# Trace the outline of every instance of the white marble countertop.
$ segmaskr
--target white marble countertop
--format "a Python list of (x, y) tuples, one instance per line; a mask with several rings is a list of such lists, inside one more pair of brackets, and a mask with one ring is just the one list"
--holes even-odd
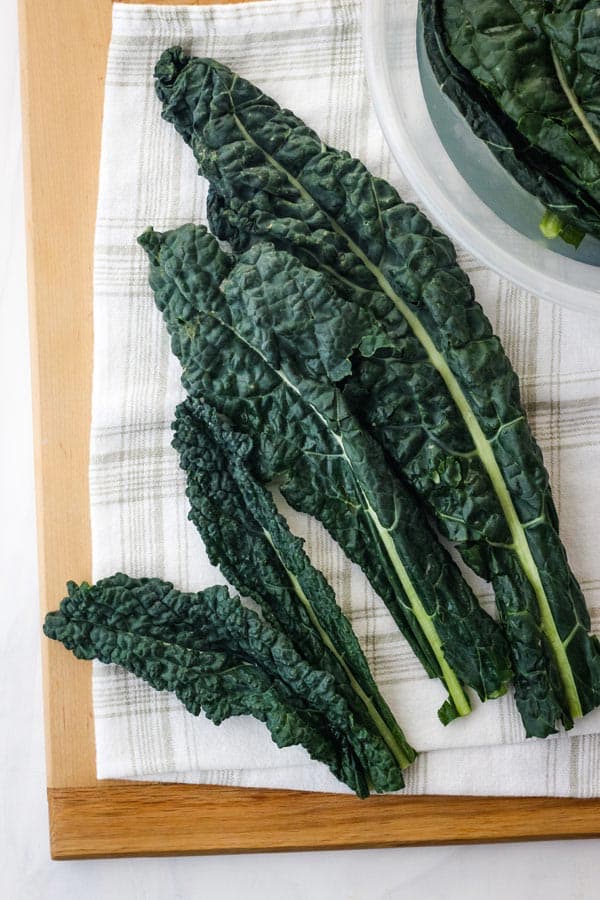
[(600, 841), (582, 841), (289, 854), (272, 854), (214, 857), (52, 862), (49, 857), (45, 786), (32, 456), (32, 438), (27, 313), (16, 9), (16, 0), (0, 0), (0, 116), (5, 137), (0, 143), (0, 417), (3, 438), (0, 442), (0, 611), (0, 895), (8, 900), (54, 900), (82, 896), (89, 900), (126, 897), (130, 900), (183, 900), (194, 897), (253, 900), (397, 900), (437, 900), (501, 900), (551, 900), (556, 897), (583, 900), (598, 896)]

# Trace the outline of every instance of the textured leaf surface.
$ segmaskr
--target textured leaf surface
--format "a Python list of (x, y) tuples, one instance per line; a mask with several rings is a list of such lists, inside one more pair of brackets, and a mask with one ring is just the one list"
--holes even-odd
[(593, 128), (600, 134), (600, 0), (558, 0), (549, 5), (549, 9), (543, 17), (542, 26), (561, 62), (568, 82)]
[[(188, 401), (179, 406), (176, 413), (174, 444), (187, 475), (187, 495), (191, 505), (190, 518), (198, 528), (210, 559), (239, 591), (261, 605), (264, 614), (275, 621), (311, 665), (330, 672), (358, 718), (373, 735), (378, 757), (371, 778), (375, 789), (394, 790), (399, 784), (390, 786), (397, 765), (407, 766), (415, 756), (376, 685), (358, 641), (348, 621), (337, 604), (333, 591), (321, 573), (312, 566), (303, 548), (303, 541), (291, 534), (285, 520), (278, 512), (269, 491), (252, 477), (245, 463), (253, 447), (249, 438), (234, 431), (209, 406)], [(381, 766), (382, 740), (389, 754), (387, 766)], [(381, 787), (376, 779), (381, 772), (385, 772), (385, 782)], [(370, 760), (361, 758), (366, 769)]]
[(567, 240), (569, 228), (600, 236), (600, 204), (585, 189), (572, 181), (568, 172), (558, 165), (552, 155), (533, 143), (519, 131), (516, 124), (500, 107), (492, 95), (484, 89), (452, 54), (446, 44), (442, 13), (444, 0), (422, 0), (424, 41), (434, 74), (442, 89), (454, 103), (475, 134), (488, 145), (490, 151), (523, 188), (533, 195), (558, 217), (563, 226), (563, 234)]
[[(452, 560), (438, 542), (418, 505), (392, 474), (378, 445), (365, 433), (330, 379), (350, 371), (349, 361), (342, 356), (362, 332), (362, 309), (339, 300), (324, 277), (299, 263), (293, 256), (259, 244), (240, 259), (218, 289), (225, 262), (215, 257), (216, 240), (203, 229), (189, 225), (162, 235), (149, 231), (139, 240), (151, 256), (151, 283), (183, 365), (183, 384), (193, 398), (204, 400), (252, 436), (254, 444), (249, 460), (262, 479), (282, 478), (281, 491), (294, 507), (319, 518), (352, 560), (361, 566), (430, 673), (442, 676), (460, 713), (469, 709), (460, 681), (474, 687), (482, 698), (499, 695), (510, 676), (505, 643), (497, 624), (483, 612)], [(441, 715), (453, 714), (450, 706)]]
[[(552, 23), (554, 35), (561, 34), (562, 55), (568, 57), (571, 76), (576, 75), (576, 49), (567, 55), (566, 48), (569, 33), (579, 32), (580, 18), (571, 7), (571, 28), (567, 26), (564, 12), (552, 12), (561, 6), (540, 0), (443, 0), (441, 5), (444, 29), (450, 52), (493, 97), (502, 110), (510, 117), (527, 140), (549, 154), (568, 171), (571, 180), (586, 190), (595, 201), (600, 201), (600, 156), (560, 81), (552, 53), (546, 25)], [(587, 77), (578, 79), (581, 104), (587, 101), (589, 87)], [(597, 19), (599, 6), (594, 4), (593, 16)], [(547, 24), (544, 19), (544, 12), (552, 13)], [(588, 98), (597, 103), (597, 94)]]
[(518, 379), (473, 294), (469, 281), (457, 264), (453, 247), (412, 204), (403, 203), (396, 191), (347, 154), (328, 147), (293, 114), (215, 61), (188, 58), (178, 49), (165, 52), (157, 66), (157, 91), (164, 103), (163, 114), (191, 145), (202, 173), (211, 182), (211, 228), (240, 252), (257, 240), (266, 238), (324, 274), (340, 296), (364, 309), (384, 327), (387, 346), (377, 337), (365, 340), (346, 380), (346, 399), (436, 514), (441, 526), (476, 572), (493, 581), (498, 605), (512, 648), (517, 703), (529, 735), (545, 736), (600, 703), (600, 652), (597, 640), (589, 636), (589, 615), (559, 539), (556, 515), (541, 454), (530, 431), (519, 398)]
[[(149, 683), (154, 689), (172, 691), (194, 716), (202, 712), (217, 725), (230, 716), (251, 715), (265, 723), (278, 747), (302, 744), (313, 758), (325, 763), (335, 775), (361, 796), (369, 794), (366, 776), (352, 745), (364, 738), (364, 730), (355, 719), (344, 698), (337, 693), (332, 676), (306, 663), (282, 632), (271, 627), (220, 586), (195, 594), (180, 593), (169, 583), (154, 579), (134, 579), (120, 573), (93, 585), (68, 583), (68, 594), (57, 612), (47, 614), (43, 633), (61, 642), (79, 658), (118, 664)], [(384, 779), (389, 757), (382, 753), (380, 779)], [(388, 779), (395, 786), (402, 786), (399, 780)]]

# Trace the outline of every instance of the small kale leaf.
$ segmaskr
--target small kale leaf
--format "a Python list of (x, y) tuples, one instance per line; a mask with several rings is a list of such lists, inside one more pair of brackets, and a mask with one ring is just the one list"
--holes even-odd
[[(251, 715), (265, 723), (278, 747), (302, 745), (311, 756), (327, 765), (336, 777), (362, 797), (369, 794), (369, 781), (353, 747), (363, 734), (345, 700), (336, 690), (332, 676), (306, 663), (281, 631), (277, 631), (220, 585), (195, 594), (176, 591), (172, 584), (153, 578), (134, 579), (120, 573), (91, 585), (68, 583), (68, 593), (57, 611), (47, 614), (43, 628), (47, 637), (59, 641), (81, 659), (97, 659), (106, 664), (117, 664), (150, 684), (158, 691), (173, 691), (189, 712), (197, 716), (202, 712), (217, 725), (231, 716)], [(397, 766), (390, 787), (403, 786)]]
[[(259, 604), (265, 617), (283, 631), (302, 655), (315, 667), (331, 673), (338, 689), (369, 734), (366, 757), (360, 745), (355, 748), (376, 790), (394, 790), (395, 768), (408, 766), (415, 756), (373, 679), (368, 664), (350, 624), (338, 605), (333, 591), (321, 573), (312, 566), (303, 548), (303, 542), (291, 533), (285, 520), (278, 512), (269, 490), (251, 475), (246, 462), (252, 448), (250, 438), (236, 432), (208, 405), (187, 400), (176, 409), (173, 446), (179, 451), (181, 464), (187, 475), (187, 495), (191, 507), (189, 516), (199, 530), (209, 557), (236, 589)], [(375, 765), (371, 764), (369, 756), (375, 756)]]

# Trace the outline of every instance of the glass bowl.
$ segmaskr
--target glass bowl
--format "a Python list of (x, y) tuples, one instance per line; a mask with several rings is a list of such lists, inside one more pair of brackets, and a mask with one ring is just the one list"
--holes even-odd
[(364, 4), (363, 32), (368, 82), (378, 118), (395, 159), (430, 214), (451, 238), (488, 266), (539, 297), (582, 311), (600, 316), (600, 242), (586, 235), (577, 251), (560, 240), (548, 241), (537, 228), (544, 210), (541, 204), (518, 185), (503, 169), (482, 141), (476, 138), (450, 101), (440, 90), (431, 71), (422, 43), (419, 0), (367, 0)]

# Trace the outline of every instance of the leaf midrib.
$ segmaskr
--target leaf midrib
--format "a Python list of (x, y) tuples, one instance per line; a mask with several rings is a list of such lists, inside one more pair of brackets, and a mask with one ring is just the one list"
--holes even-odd
[(351, 472), (361, 496), (366, 514), (375, 526), (379, 539), (407, 597), (412, 611), (439, 665), (443, 679), (459, 714), (463, 716), (471, 712), (471, 705), (459, 680), (446, 660), (442, 643), (435, 627), (420, 598), (419, 593), (397, 552), (389, 532), (381, 522), (371, 506), (360, 481), (345, 450), (343, 437), (334, 431), (331, 424), (311, 402), (307, 400), (300, 390), (281, 369), (275, 368), (261, 350), (247, 340), (232, 324), (225, 321), (213, 309), (200, 314), (212, 318), (229, 331), (259, 357), (269, 369), (313, 411), (339, 446), (343, 457)]
[(552, 59), (558, 80), (561, 88), (572, 110), (577, 117), (593, 145), (596, 150), (600, 153), (600, 136), (596, 133), (583, 108), (580, 104), (574, 91), (569, 84), (564, 69), (552, 42), (550, 41), (550, 47)]
[(269, 531), (263, 528), (263, 532), (283, 566), (295, 592), (306, 611), (309, 618), (324, 644), (335, 657), (343, 669), (349, 681), (352, 688), (365, 706), (378, 731), (394, 757), (402, 769), (407, 768), (415, 758), (414, 753), (411, 758), (392, 733), (375, 706), (372, 699), (365, 691), (357, 680), (343, 655), (337, 649), (321, 622), (310, 600), (304, 591), (297, 577), (286, 566), (277, 549)]
[(515, 553), (535, 594), (540, 614), (541, 626), (553, 652), (563, 685), (568, 706), (572, 719), (583, 716), (582, 708), (570, 663), (551, 611), (550, 604), (524, 530), (503, 475), (488, 441), (457, 379), (426, 329), (405, 301), (396, 293), (383, 273), (366, 255), (334, 218), (322, 208), (309, 191), (283, 166), (258, 144), (245, 127), (236, 112), (233, 98), (230, 92), (232, 116), (243, 137), (260, 151), (268, 162), (287, 179), (303, 198), (314, 204), (327, 219), (333, 231), (345, 240), (351, 250), (372, 274), (385, 295), (389, 297), (406, 319), (412, 331), (423, 347), (431, 363), (441, 376), (464, 421), (503, 510), (512, 537)]

